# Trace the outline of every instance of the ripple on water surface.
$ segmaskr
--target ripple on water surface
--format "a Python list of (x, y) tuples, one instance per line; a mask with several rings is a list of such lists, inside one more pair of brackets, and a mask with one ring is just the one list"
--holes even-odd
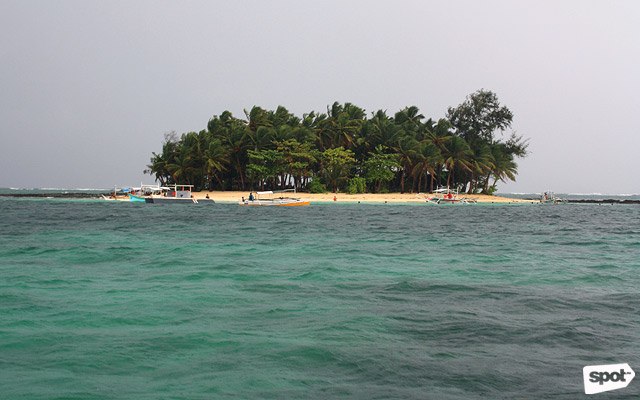
[[(334, 398), (577, 398), (582, 392), (581, 372), (584, 365), (627, 362), (635, 366), (640, 350), (639, 286), (640, 214), (638, 207), (540, 206), (443, 207), (327, 204), (298, 209), (258, 209), (216, 204), (209, 207), (165, 207), (85, 201), (0, 201), (0, 217), (6, 224), (0, 235), (0, 355), (0, 385), (6, 398)], [(631, 384), (621, 395), (638, 397), (638, 386)]]

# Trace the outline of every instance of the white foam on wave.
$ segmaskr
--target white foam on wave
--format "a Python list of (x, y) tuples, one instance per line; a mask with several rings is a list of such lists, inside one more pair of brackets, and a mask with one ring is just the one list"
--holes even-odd
[(35, 188), (31, 190), (55, 191), (102, 191), (107, 190), (109, 189), (99, 188)]
[[(604, 193), (600, 192), (584, 193), (579, 193), (555, 192), (556, 195), (561, 198), (584, 199), (592, 199), (596, 200), (601, 199), (617, 199), (622, 200), (631, 199), (631, 200), (640, 198), (640, 194), (628, 193)], [(529, 198), (533, 198), (540, 197), (542, 193), (528, 192), (496, 192), (497, 195), (506, 197)]]
[(1, 189), (15, 191), (58, 191), (69, 192), (67, 191), (83, 192), (100, 191), (111, 190), (113, 189), (95, 188), (69, 188), (47, 187), (36, 188), (14, 187), (10, 187), (6, 188), (0, 188)]
[(627, 197), (640, 196), (640, 194), (617, 193), (603, 193), (596, 192), (592, 193), (567, 193), (567, 195), (574, 196), (581, 196), (585, 197), (590, 196), (602, 196), (600, 197), (606, 196), (623, 197)]

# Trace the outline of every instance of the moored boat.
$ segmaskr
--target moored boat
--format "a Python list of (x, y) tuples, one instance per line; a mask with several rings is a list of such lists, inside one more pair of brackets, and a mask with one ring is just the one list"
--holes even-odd
[(541, 195), (540, 202), (542, 204), (562, 204), (568, 202), (564, 199), (560, 198), (553, 192), (547, 191), (549, 192), (545, 192)]
[(146, 203), (146, 201), (144, 197), (137, 195), (136, 195), (129, 193), (128, 197), (130, 202), (139, 202)]
[(112, 194), (108, 196), (104, 195), (100, 195), (103, 200), (112, 201), (129, 201), (129, 196), (127, 195)]
[(132, 189), (127, 187), (125, 188), (119, 188), (116, 186), (113, 191), (114, 192), (110, 193), (107, 197), (105, 194), (101, 195), (102, 199), (109, 201), (130, 201), (130, 199), (129, 195), (132, 191)]
[(243, 197), (238, 205), (253, 206), (310, 206), (310, 201), (298, 198), (285, 196), (284, 193), (295, 193), (295, 189), (285, 189), (287, 190), (273, 191), (262, 191), (256, 192), (255, 198), (251, 192), (248, 200)]
[(452, 190), (448, 188), (440, 188), (435, 190), (431, 196), (425, 197), (427, 203), (434, 204), (466, 204), (477, 203), (476, 199), (472, 199), (464, 197), (459, 197), (459, 194), (457, 190)]
[(191, 203), (196, 204), (199, 202), (193, 197), (192, 193), (193, 185), (173, 185), (173, 187), (160, 187), (160, 192), (155, 192), (150, 195), (145, 197), (145, 201), (148, 203), (159, 204), (177, 204), (184, 203), (188, 204)]
[[(131, 201), (139, 202), (143, 201), (147, 203), (158, 204), (199, 204), (199, 201), (192, 195), (193, 185), (185, 185), (175, 184), (171, 186), (147, 186), (142, 188), (140, 195), (129, 194)], [(214, 202), (213, 199), (202, 199), (201, 202)]]

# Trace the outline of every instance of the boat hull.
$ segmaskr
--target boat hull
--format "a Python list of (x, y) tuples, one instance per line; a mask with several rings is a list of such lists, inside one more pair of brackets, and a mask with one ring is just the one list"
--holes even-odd
[(148, 203), (157, 204), (198, 204), (198, 201), (193, 198), (185, 197), (187, 198), (172, 197), (152, 196), (150, 197), (145, 197), (145, 201)]
[(449, 199), (435, 198), (431, 198), (426, 200), (427, 205), (428, 204), (439, 205), (453, 205), (474, 204), (478, 202), (474, 200), (464, 199)]
[(115, 196), (109, 196), (101, 195), (102, 199), (108, 201), (121, 201), (128, 202), (132, 200), (127, 196), (119, 196), (121, 195)]
[(129, 193), (129, 198), (131, 202), (138, 202), (143, 203), (141, 202), (146, 202), (146, 199), (143, 197), (138, 196), (130, 194)]
[(300, 201), (298, 202), (297, 202), (281, 204), (278, 206), (291, 207), (304, 206), (308, 206), (310, 205), (310, 201)]

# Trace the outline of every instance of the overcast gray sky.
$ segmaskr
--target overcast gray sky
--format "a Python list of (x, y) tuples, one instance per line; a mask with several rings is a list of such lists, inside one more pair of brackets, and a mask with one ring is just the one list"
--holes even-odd
[(153, 151), (160, 151), (164, 133), (204, 130), (209, 119), (227, 109), (240, 117), (255, 104), (272, 110), (281, 104), (297, 115), (314, 110), (323, 112), (334, 101), (355, 103), (370, 112), (384, 108), (391, 114), (408, 105), (417, 105), (426, 117), (442, 118), (448, 107), (460, 104), (468, 94), (482, 88), (494, 91), (515, 116), (513, 130), (530, 139), (531, 156), (519, 161), (518, 181), (498, 186), (504, 192), (640, 193), (640, 138), (640, 1), (395, 1), (278, 1), (58, 1), (0, 0), (0, 187), (41, 187), (96, 188), (154, 182), (152, 177), (141, 174)]

